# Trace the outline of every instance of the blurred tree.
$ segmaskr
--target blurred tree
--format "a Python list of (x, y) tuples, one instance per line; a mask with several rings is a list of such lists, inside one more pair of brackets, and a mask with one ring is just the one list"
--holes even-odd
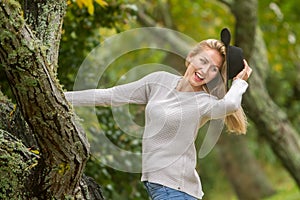
[[(269, 60), (269, 70), (267, 75), (266, 84), (270, 95), (275, 102), (286, 112), (288, 117), (298, 131), (300, 128), (300, 118), (299, 114), (300, 108), (299, 104), (300, 96), (299, 89), (300, 85), (299, 82), (300, 78), (299, 73), (300, 68), (299, 61), (299, 40), (300, 36), (299, 31), (299, 7), (297, 6), (298, 2), (294, 0), (288, 1), (284, 0), (280, 1), (268, 1), (260, 2), (259, 13), (260, 18), (265, 20), (259, 22), (266, 44), (269, 48), (267, 53)], [(274, 23), (267, 23), (271, 21)]]
[[(261, 135), (263, 135), (272, 148), (275, 154), (293, 178), (300, 188), (300, 137), (288, 118), (286, 113), (271, 99), (264, 83), (263, 76), (259, 75), (263, 73), (266, 66), (262, 66), (260, 62), (263, 58), (267, 58), (267, 55), (260, 55), (259, 59), (254, 56), (261, 46), (264, 46), (263, 40), (258, 33), (259, 27), (256, 21), (249, 21), (249, 14), (255, 13), (255, 10), (251, 10), (251, 7), (247, 6), (253, 1), (246, 1), (236, 0), (231, 6), (232, 11), (238, 22), (236, 26), (236, 44), (245, 49), (245, 56), (251, 58), (250, 63), (253, 63), (254, 72), (252, 77), (249, 81), (251, 88), (247, 94), (245, 100), (246, 107), (249, 111), (248, 114), (255, 124), (257, 129)], [(238, 4), (244, 5), (244, 8), (248, 9), (248, 16), (240, 7), (236, 6)], [(249, 44), (249, 40), (254, 42)], [(256, 4), (258, 2), (254, 1), (252, 2)]]

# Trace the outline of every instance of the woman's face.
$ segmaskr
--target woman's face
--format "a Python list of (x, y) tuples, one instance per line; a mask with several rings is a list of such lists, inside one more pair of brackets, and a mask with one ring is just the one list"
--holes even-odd
[(189, 82), (192, 87), (197, 91), (202, 90), (202, 86), (208, 83), (216, 77), (220, 72), (221, 67), (223, 63), (223, 59), (222, 57), (217, 50), (211, 49), (206, 49), (201, 52), (197, 54), (193, 57), (188, 60), (189, 64), (186, 71), (184, 76)]

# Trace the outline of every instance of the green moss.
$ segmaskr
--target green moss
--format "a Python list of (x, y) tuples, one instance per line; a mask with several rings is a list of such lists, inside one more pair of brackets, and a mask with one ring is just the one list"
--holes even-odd
[(70, 170), (70, 165), (67, 163), (61, 163), (60, 165), (59, 163), (58, 170), (59, 174), (63, 175), (68, 171)]
[(15, 85), (15, 88), (21, 93), (25, 95), (27, 94), (27, 88), (25, 88), (23, 84), (18, 83), (18, 84)]
[(27, 47), (20, 46), (17, 50), (10, 51), (7, 62), (11, 65), (16, 64), (17, 64), (20, 66), (16, 69), (24, 71), (23, 70), (25, 69), (22, 69), (27, 67), (32, 65), (28, 65), (31, 58), (33, 54), (31, 50)]
[(11, 139), (7, 139), (4, 135), (9, 135), (6, 131), (0, 130), (0, 176), (1, 176), (0, 183), (0, 199), (24, 199), (25, 194), (24, 193), (24, 184), (26, 184), (26, 179), (29, 174), (29, 168), (32, 164), (32, 160), (25, 161), (27, 160), (23, 156), (28, 151), (24, 145), (19, 141), (14, 140), (9, 137), (7, 137)]
[(30, 77), (25, 77), (25, 80), (23, 82), (24, 85), (31, 87), (36, 87), (38, 84), (38, 80), (34, 78)]
[(16, 51), (12, 51), (8, 56), (8, 61), (7, 62), (11, 64), (16, 64), (18, 59), (17, 58), (18, 56)]
[[(5, 30), (1, 30), (0, 34), (0, 38), (1, 46), (5, 48), (6, 45), (7, 47), (7, 43), (5, 42), (15, 39), (15, 36), (13, 34), (12, 35), (10, 31)], [(1, 26), (1, 22), (0, 24)]]
[(10, 102), (10, 100), (3, 94), (1, 90), (0, 91), (0, 101), (3, 102)]
[(22, 28), (24, 24), (23, 12), (21, 8), (21, 6), (19, 2), (14, 0), (10, 0), (5, 3), (10, 7), (11, 11), (12, 10), (16, 12), (11, 12), (10, 18), (9, 19), (12, 23), (16, 29), (16, 30), (20, 30), (21, 26)]
[[(0, 36), (1, 41), (6, 41), (2, 39), (4, 39), (8, 38), (10, 40), (13, 34), (11, 34), (12, 32), (19, 31), (24, 25), (24, 21), (23, 14), (21, 8), (20, 3), (14, 0), (8, 0), (0, 3), (5, 4), (5, 6), (2, 10), (1, 8), (0, 17), (0, 25), (3, 27), (8, 27), (9, 31), (6, 33), (2, 33), (5, 31), (0, 31), (2, 32)], [(6, 12), (9, 13), (9, 17), (8, 18), (5, 14)], [(16, 32), (15, 35), (17, 34)]]

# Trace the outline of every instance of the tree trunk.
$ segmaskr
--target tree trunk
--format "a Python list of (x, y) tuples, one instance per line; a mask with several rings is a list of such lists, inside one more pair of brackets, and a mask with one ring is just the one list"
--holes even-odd
[[(245, 103), (249, 112), (248, 114), (256, 125), (259, 132), (266, 140), (270, 145), (273, 151), (290, 174), (300, 188), (300, 140), (299, 135), (293, 127), (289, 121), (286, 115), (273, 101), (268, 94), (261, 79), (260, 79), (258, 75), (252, 77), (250, 83), (252, 88), (245, 99)], [(257, 102), (255, 106), (253, 106), (253, 102)]]
[(260, 166), (256, 161), (254, 157), (247, 147), (247, 142), (245, 136), (234, 136), (236, 135), (223, 134), (221, 137), (217, 147), (220, 162), (223, 168), (239, 199), (246, 200), (259, 200), (265, 197), (271, 196), (275, 192)]
[[(0, 4), (0, 36), (1, 40), (0, 55), (0, 59), (5, 71), (18, 105), (22, 113), (37, 141), (38, 147), (40, 151), (38, 162), (32, 169), (31, 180), (28, 187), (31, 198), (44, 199), (62, 199), (70, 197), (74, 197), (79, 187), (85, 165), (89, 155), (89, 146), (85, 134), (76, 121), (75, 115), (66, 102), (62, 91), (54, 73), (56, 70), (59, 39), (60, 39), (62, 19), (66, 8), (66, 1), (31, 1), (30, 5), (34, 5), (38, 12), (30, 17), (25, 22), (22, 9), (18, 2), (12, 0), (8, 0)], [(25, 17), (28, 10), (24, 9)], [(35, 9), (28, 9), (32, 11)]]
[[(40, 159), (38, 146), (34, 136), (19, 111), (18, 107), (14, 106), (0, 91), (0, 163), (0, 172), (1, 176), (0, 183), (0, 198), (4, 200), (17, 199), (32, 199), (32, 189), (30, 186), (35, 179), (31, 179), (30, 176), (34, 171), (39, 159)], [(76, 199), (85, 200), (85, 199), (94, 200), (102, 200), (104, 199), (101, 188), (92, 178), (83, 175), (80, 181), (79, 185), (76, 189)]]
[(0, 199), (6, 200), (13, 199), (29, 199), (29, 196), (27, 188), (28, 179), (31, 171), (30, 169), (34, 167), (37, 163), (38, 155), (35, 154), (29, 151), (22, 143), (9, 133), (5, 131), (0, 129), (0, 167), (1, 165), (0, 172), (1, 176), (0, 183)]
[[(290, 122), (285, 112), (278, 107), (270, 97), (267, 90), (263, 78), (267, 76), (262, 74), (268, 66), (259, 64), (263, 59), (267, 58), (267, 55), (260, 55), (260, 60), (255, 57), (249, 61), (253, 64), (253, 74), (249, 80), (250, 88), (244, 99), (245, 104), (248, 112), (247, 113), (255, 124), (259, 132), (266, 140), (270, 145), (273, 151), (298, 185), (300, 188), (300, 136)], [(258, 1), (254, 0), (249, 1), (237, 0), (232, 5), (232, 10), (236, 18), (237, 23), (236, 44), (245, 50), (245, 55), (251, 58), (251, 55), (255, 55), (256, 50), (259, 51), (259, 47), (254, 51), (251, 50), (255, 48), (254, 45), (258, 41), (263, 41), (262, 38), (256, 37), (258, 30), (256, 23), (251, 23), (251, 21), (257, 22), (254, 20), (250, 20), (249, 17), (253, 19), (253, 13), (256, 13), (257, 8), (256, 6)], [(264, 46), (261, 42), (259, 46)], [(253, 45), (252, 48), (248, 45)], [(254, 42), (248, 42), (250, 41), (256, 41)], [(263, 63), (267, 63), (265, 60)]]

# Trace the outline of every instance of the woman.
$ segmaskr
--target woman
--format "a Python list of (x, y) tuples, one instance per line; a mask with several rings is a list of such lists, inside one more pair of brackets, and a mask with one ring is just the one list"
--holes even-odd
[(141, 180), (145, 183), (149, 196), (154, 200), (179, 199), (201, 199), (203, 195), (200, 179), (195, 169), (196, 165), (196, 151), (194, 142), (199, 128), (208, 120), (222, 118), (226, 117), (225, 122), (229, 131), (240, 133), (246, 133), (246, 120), (241, 105), (242, 94), (246, 91), (248, 85), (246, 81), (249, 77), (252, 71), (244, 59), (244, 69), (239, 73), (235, 77), (230, 90), (226, 93), (227, 78), (225, 57), (226, 51), (225, 45), (221, 41), (212, 39), (201, 41), (188, 55), (186, 61), (186, 73), (182, 76), (175, 75), (165, 72), (158, 72), (152, 73), (137, 81), (107, 89), (98, 89), (70, 92), (65, 93), (66, 97), (73, 105), (78, 106), (96, 105), (101, 106), (108, 105), (115, 106), (129, 103), (146, 104), (146, 120), (143, 138), (142, 176)]

